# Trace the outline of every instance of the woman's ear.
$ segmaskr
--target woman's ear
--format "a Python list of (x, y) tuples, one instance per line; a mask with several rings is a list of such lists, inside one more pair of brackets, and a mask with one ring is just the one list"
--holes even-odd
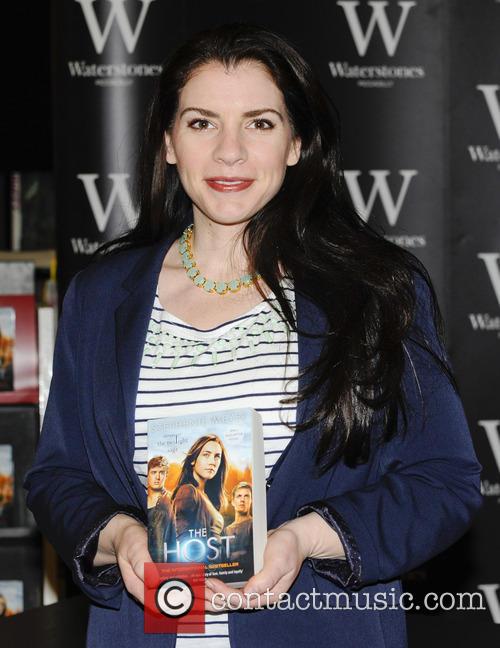
[(166, 159), (167, 163), (172, 164), (176, 164), (177, 160), (175, 154), (170, 133), (166, 131), (164, 134), (164, 138), (166, 153)]
[(292, 140), (288, 156), (287, 162), (287, 166), (292, 166), (298, 163), (300, 158), (301, 148), (301, 139), (297, 136)]

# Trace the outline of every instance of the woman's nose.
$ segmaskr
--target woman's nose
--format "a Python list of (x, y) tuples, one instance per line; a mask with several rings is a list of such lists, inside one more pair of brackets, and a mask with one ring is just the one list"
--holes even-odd
[(217, 139), (217, 145), (214, 151), (214, 156), (216, 160), (229, 164), (234, 164), (239, 161), (246, 159), (246, 149), (244, 144), (242, 135), (239, 129), (223, 129)]

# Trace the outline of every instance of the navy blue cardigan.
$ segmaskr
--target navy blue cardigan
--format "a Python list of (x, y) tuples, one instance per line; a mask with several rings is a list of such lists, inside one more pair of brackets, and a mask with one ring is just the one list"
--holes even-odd
[[(408, 435), (374, 447), (369, 463), (351, 469), (341, 462), (320, 477), (314, 467), (314, 452), (319, 432), (316, 428), (294, 436), (270, 474), (267, 485), (268, 529), (297, 516), (315, 510), (338, 531), (346, 552), (346, 560), (306, 560), (290, 591), (291, 598), (300, 592), (344, 594), (352, 609), (282, 609), (233, 612), (229, 614), (231, 645), (236, 648), (267, 647), (295, 646), (386, 647), (406, 647), (405, 613), (397, 604), (394, 609), (355, 609), (356, 596), (360, 607), (366, 606), (365, 594), (384, 596), (401, 594), (400, 576), (438, 554), (463, 535), (481, 505), (480, 472), (461, 401), (431, 356), (407, 339), (403, 382), (409, 406)], [(102, 258), (73, 277), (65, 296), (57, 336), (51, 389), (35, 461), (26, 478), (27, 502), (39, 526), (72, 571), (75, 581), (91, 600), (87, 645), (126, 648), (145, 646), (167, 648), (175, 646), (174, 635), (143, 635), (143, 610), (124, 589), (117, 565), (91, 569), (100, 529), (118, 512), (125, 512), (146, 523), (146, 493), (133, 468), (135, 400), (144, 341), (162, 262), (175, 237), (171, 236), (152, 246)], [(441, 357), (445, 353), (432, 326), (428, 290), (421, 280), (415, 282), (418, 304), (416, 319)], [(327, 320), (318, 308), (296, 291), (298, 328), (313, 332), (325, 330)], [(299, 367), (312, 363), (321, 350), (320, 341), (299, 334)], [(311, 399), (298, 405), (297, 420), (302, 422), (312, 404)], [(373, 425), (373, 436), (379, 438), (381, 426)]]

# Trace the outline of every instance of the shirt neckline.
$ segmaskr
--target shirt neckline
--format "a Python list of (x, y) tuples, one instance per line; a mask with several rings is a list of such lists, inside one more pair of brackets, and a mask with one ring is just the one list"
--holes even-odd
[[(160, 311), (160, 318), (163, 325), (167, 324), (172, 324), (177, 327), (183, 329), (184, 333), (188, 339), (203, 339), (217, 337), (224, 334), (230, 330), (237, 326), (244, 326), (251, 317), (258, 314), (268, 308), (273, 313), (275, 312), (269, 301), (281, 310), (275, 294), (272, 290), (266, 300), (262, 300), (253, 307), (244, 313), (234, 318), (209, 329), (201, 329), (193, 326), (164, 308), (159, 299), (158, 288), (158, 284), (155, 293), (154, 308)], [(280, 284), (284, 290), (293, 290), (293, 283), (290, 278), (284, 277)]]
[[(218, 334), (227, 329), (227, 327), (231, 328), (241, 323), (242, 323), (254, 314), (261, 312), (266, 307), (270, 308), (268, 301), (263, 300), (244, 313), (232, 319), (215, 326), (208, 329), (202, 329), (193, 326), (164, 308), (160, 303), (158, 293), (156, 293), (155, 300), (157, 307), (161, 309), (162, 320), (167, 320), (174, 323), (191, 332), (198, 334), (202, 334), (211, 335)], [(271, 295), (267, 298), (272, 301), (273, 295)]]

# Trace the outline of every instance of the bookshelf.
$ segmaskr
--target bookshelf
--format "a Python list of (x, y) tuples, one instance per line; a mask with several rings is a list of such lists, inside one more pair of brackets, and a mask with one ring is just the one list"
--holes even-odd
[(50, 270), (51, 263), (56, 254), (54, 249), (49, 249), (47, 250), (20, 251), (0, 250), (0, 261), (33, 261), (35, 265), (36, 270)]
[[(55, 250), (51, 248), (43, 250), (0, 251), (0, 592), (7, 601), (8, 614), (23, 612), (29, 609), (56, 602), (59, 597), (60, 584), (58, 559), (38, 529), (31, 513), (26, 506), (26, 493), (23, 488), (24, 477), (33, 461), (48, 393), (52, 369), (52, 359), (57, 317), (55, 283), (52, 278), (55, 273)], [(46, 303), (47, 295), (55, 302), (52, 306)], [(48, 282), (52, 282), (52, 291), (45, 290)]]

